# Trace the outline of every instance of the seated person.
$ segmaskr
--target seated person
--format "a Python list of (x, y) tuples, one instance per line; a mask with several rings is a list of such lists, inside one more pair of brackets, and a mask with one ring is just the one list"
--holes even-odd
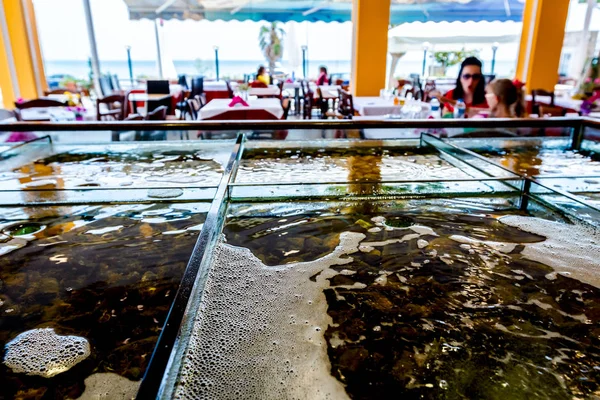
[[(259, 66), (256, 77), (256, 81), (261, 83), (265, 85), (261, 87), (267, 87), (270, 83), (270, 76), (267, 74), (266, 69), (264, 66)], [(252, 87), (260, 87), (258, 86), (252, 85), (254, 86)]]
[(320, 69), (320, 73), (318, 78), (317, 79), (316, 83), (318, 86), (327, 85), (328, 85), (329, 82), (327, 69), (325, 66), (321, 66)]
[(524, 97), (522, 89), (523, 84), (517, 81), (512, 81), (508, 79), (496, 79), (489, 84), (486, 89), (486, 96), (487, 102), (491, 108), (490, 117), (501, 118), (521, 118), (525, 116), (525, 110)]
[(462, 63), (456, 82), (456, 88), (447, 92), (439, 101), (444, 102), (454, 105), (458, 99), (462, 99), (468, 108), (472, 107), (477, 108), (489, 108), (485, 96), (485, 81), (482, 72), (482, 63), (476, 57), (467, 57)]

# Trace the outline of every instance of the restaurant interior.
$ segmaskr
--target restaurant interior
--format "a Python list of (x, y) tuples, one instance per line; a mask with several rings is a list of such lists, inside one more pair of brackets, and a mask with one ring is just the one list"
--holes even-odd
[[(154, 20), (158, 56), (162, 20), (256, 21), (266, 24), (263, 68), (229, 79), (215, 47), (214, 73), (171, 75), (158, 59), (156, 77), (119, 76), (103, 70), (97, 47), (91, 0), (81, 0), (91, 52), (89, 86), (48, 79), (36, 23), (35, 0), (0, 2), (0, 80), (3, 107), (0, 119), (0, 399), (465, 399), (592, 399), (600, 396), (600, 125), (594, 102), (600, 97), (595, 23), (598, 1), (510, 0), (317, 0), (124, 0), (131, 20)], [(277, 64), (278, 22), (352, 22), (350, 71), (322, 70), (310, 77), (307, 52), (293, 72)], [(494, 69), (497, 48), (514, 40), (518, 43), (513, 76)], [(446, 46), (467, 41), (494, 48), (492, 63), (465, 51), (448, 51)], [(425, 52), (418, 72), (398, 77), (396, 72), (410, 48)], [(458, 56), (450, 76), (431, 63), (433, 50)], [(450, 24), (446, 38), (404, 27), (412, 23)], [(475, 31), (473, 24), (522, 23), (520, 31)], [(575, 76), (563, 74), (564, 46), (572, 41)], [(576, 6), (583, 10), (580, 32), (567, 32), (567, 22)]]

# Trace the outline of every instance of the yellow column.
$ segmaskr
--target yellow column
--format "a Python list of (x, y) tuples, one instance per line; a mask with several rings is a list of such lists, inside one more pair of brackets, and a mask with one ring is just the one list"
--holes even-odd
[(43, 91), (46, 87), (46, 83), (39, 42), (35, 17), (32, 0), (2, 0), (3, 13), (5, 18), (4, 22), (9, 34), (2, 39), (10, 44), (12, 54), (5, 55), (7, 63), (13, 63), (16, 73), (16, 83), (18, 90), (12, 87), (12, 93), (5, 93), (4, 84), (2, 89), (5, 106), (7, 105), (7, 98), (20, 97), (27, 99), (37, 98), (43, 95)]
[(10, 41), (3, 8), (0, 6), (0, 49), (3, 49), (0, 52), (0, 89), (2, 93), (2, 107), (9, 109), (14, 108), (14, 102), (18, 96), (18, 84), (16, 76), (16, 71), (12, 59), (12, 50), (10, 45)]
[(379, 90), (386, 87), (386, 71), (388, 40), (388, 29), (390, 18), (390, 12), (391, 0), (353, 0), (352, 18), (353, 24), (352, 90), (354, 96), (379, 96)]
[(553, 91), (555, 85), (558, 81), (558, 71), (570, 1), (562, 0), (527, 0), (524, 11), (523, 26), (516, 77), (526, 83), (527, 90), (541, 89)]

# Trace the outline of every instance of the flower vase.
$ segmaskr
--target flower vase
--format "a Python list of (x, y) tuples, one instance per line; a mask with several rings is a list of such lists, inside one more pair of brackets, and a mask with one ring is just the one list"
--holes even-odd
[(241, 96), (240, 96), (244, 101), (248, 101), (248, 92), (247, 90), (243, 90), (239, 92)]

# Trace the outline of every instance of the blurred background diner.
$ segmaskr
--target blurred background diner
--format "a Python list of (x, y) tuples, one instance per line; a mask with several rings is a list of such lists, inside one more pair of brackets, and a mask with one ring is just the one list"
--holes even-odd
[[(140, 0), (27, 0), (18, 5), (3, 5), (2, 21), (6, 28), (0, 35), (5, 46), (4, 59), (0, 61), (1, 119), (25, 121), (72, 121), (284, 119), (399, 119), (488, 116), (519, 116), (542, 117), (573, 115), (596, 115), (596, 88), (600, 89), (597, 36), (600, 29), (600, 16), (596, 0), (570, 0), (545, 7), (532, 0), (423, 1), (417, 4), (404, 0), (391, 0), (362, 11), (349, 1), (315, 1), (312, 6), (297, 0), (226, 1)], [(513, 89), (506, 82), (518, 82), (524, 108), (515, 114), (513, 101), (508, 109), (494, 110), (486, 100), (486, 86), (497, 105), (514, 97)]]

